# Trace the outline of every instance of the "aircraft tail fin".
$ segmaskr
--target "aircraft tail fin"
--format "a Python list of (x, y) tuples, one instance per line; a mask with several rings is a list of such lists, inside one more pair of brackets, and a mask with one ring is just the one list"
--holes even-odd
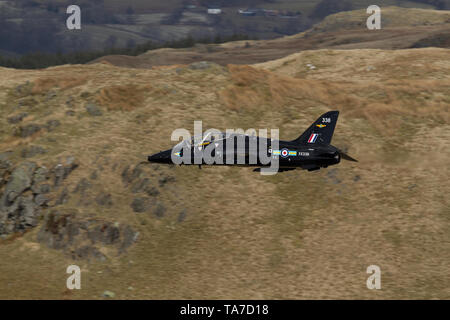
[(339, 115), (339, 111), (331, 111), (324, 114), (317, 119), (300, 137), (292, 141), (293, 143), (306, 145), (311, 144), (327, 144), (327, 145), (331, 143), (332, 138)]

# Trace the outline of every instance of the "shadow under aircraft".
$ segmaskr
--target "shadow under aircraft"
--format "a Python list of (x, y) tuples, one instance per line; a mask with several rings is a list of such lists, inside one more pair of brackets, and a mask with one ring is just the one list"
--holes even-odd
[(265, 168), (273, 167), (273, 162), (277, 162), (276, 171), (281, 172), (293, 170), (298, 168), (310, 171), (316, 170), (340, 163), (341, 159), (357, 162), (356, 160), (331, 144), (332, 138), (340, 111), (330, 111), (321, 116), (301, 135), (296, 139), (292, 141), (275, 140), (252, 135), (220, 133), (214, 134), (209, 133), (203, 137), (184, 140), (171, 149), (154, 154), (148, 157), (148, 161), (153, 163), (187, 165), (198, 165), (201, 169), (201, 165), (219, 165), (255, 167), (254, 171), (258, 172)]

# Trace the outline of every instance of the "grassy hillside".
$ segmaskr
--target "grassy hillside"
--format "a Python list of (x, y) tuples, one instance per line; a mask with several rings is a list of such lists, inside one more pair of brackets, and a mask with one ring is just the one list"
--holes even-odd
[[(190, 9), (186, 7), (189, 2), (179, 0), (161, 1), (145, 1), (141, 0), (123, 1), (110, 0), (100, 1), (90, 1), (84, 0), (76, 2), (82, 10), (82, 31), (67, 30), (65, 22), (67, 18), (66, 10), (69, 3), (65, 0), (11, 1), (12, 0), (1, 1), (0, 38), (0, 49), (20, 55), (37, 52), (67, 52), (99, 50), (114, 47), (124, 48), (149, 41), (160, 43), (183, 39), (189, 36), (199, 39), (213, 38), (217, 35), (228, 36), (234, 34), (245, 34), (257, 39), (271, 39), (285, 35), (291, 35), (304, 31), (331, 13), (367, 8), (369, 1), (339, 0), (316, 0), (238, 1), (221, 1), (224, 10), (221, 15), (207, 15), (207, 5), (217, 2), (200, 1), (200, 6)], [(435, 7), (414, 1), (394, 0), (385, 0), (377, 3), (383, 8), (394, 5), (404, 8), (436, 9)], [(248, 7), (278, 10), (279, 14), (272, 16), (265, 16), (261, 12), (252, 17), (240, 15), (237, 10)]]
[[(148, 69), (119, 68), (106, 64), (64, 66), (35, 71), (0, 69), (0, 154), (7, 158), (13, 168), (27, 160), (57, 172), (56, 165), (73, 156), (77, 165), (58, 186), (51, 181), (49, 208), (43, 210), (37, 226), (20, 235), (8, 236), (0, 242), (0, 298), (55, 298), (59, 299), (100, 298), (105, 290), (111, 290), (119, 299), (142, 298), (240, 298), (364, 298), (450, 298), (447, 281), (450, 257), (447, 249), (450, 228), (448, 191), (450, 125), (450, 50), (433, 48), (395, 51), (373, 50), (329, 50), (307, 51), (265, 64), (252, 66), (178, 65)], [(204, 128), (279, 128), (282, 140), (296, 137), (322, 112), (336, 109), (341, 112), (333, 143), (361, 161), (357, 163), (342, 162), (339, 166), (311, 173), (299, 171), (265, 177), (244, 168), (198, 168), (139, 165), (148, 155), (171, 146), (170, 135), (175, 128), (193, 130), (193, 120), (203, 120)], [(63, 228), (54, 211), (71, 225), (75, 222), (83, 226), (98, 221), (121, 228), (126, 225), (139, 233), (138, 240), (122, 253), (110, 244), (95, 243), (100, 253), (82, 256), (76, 243), (89, 245), (91, 237), (81, 231), (73, 245), (57, 249), (41, 236), (51, 236), (52, 228)], [(66, 291), (66, 266), (75, 263), (82, 267), (82, 291)], [(382, 272), (382, 290), (374, 292), (366, 288), (366, 267), (372, 264), (380, 265)], [(32, 146), (43, 148), (45, 152), (28, 152)], [(11, 181), (7, 170), (3, 179)], [(7, 187), (0, 180), (1, 192)]]
[[(387, 7), (382, 10), (382, 30), (368, 31), (366, 25), (367, 14), (365, 10), (356, 10), (332, 15), (305, 32), (272, 40), (242, 41), (226, 43), (219, 45), (197, 45), (193, 48), (152, 50), (137, 57), (119, 56), (105, 56), (94, 62), (102, 61), (118, 66), (140, 68), (148, 68), (155, 66), (178, 64), (186, 64), (205, 60), (215, 62), (222, 65), (233, 64), (250, 64), (274, 60), (305, 50), (328, 49), (382, 49), (386, 50), (431, 47), (450, 48), (450, 12), (446, 11), (415, 9), (408, 9), (397, 7)], [(403, 19), (397, 19), (400, 15)]]
[[(382, 24), (382, 28), (407, 27), (411, 27), (426, 26), (448, 24), (450, 21), (450, 11), (429, 10), (413, 8), (406, 9), (394, 6), (381, 8)], [(335, 31), (337, 29), (343, 30), (348, 29), (365, 28), (366, 22), (368, 15), (365, 10), (355, 10), (353, 11), (343, 12), (328, 16), (324, 20), (313, 27), (312, 31), (321, 32)]]

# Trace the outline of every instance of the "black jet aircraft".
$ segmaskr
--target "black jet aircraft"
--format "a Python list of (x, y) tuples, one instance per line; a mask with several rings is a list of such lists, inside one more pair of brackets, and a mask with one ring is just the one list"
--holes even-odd
[[(148, 161), (155, 163), (170, 164), (183, 164), (202, 165), (236, 165), (257, 168), (253, 171), (259, 172), (263, 167), (269, 167), (270, 163), (262, 159), (260, 150), (264, 150), (262, 154), (268, 158), (276, 158), (278, 162), (278, 172), (294, 170), (298, 168), (310, 171), (316, 170), (340, 163), (341, 159), (357, 162), (356, 160), (330, 144), (338, 118), (339, 111), (330, 111), (321, 116), (301, 135), (293, 141), (275, 141), (269, 138), (246, 135), (232, 134), (208, 135), (204, 137), (194, 138), (190, 141), (184, 140), (172, 149), (157, 153), (148, 157)], [(192, 155), (188, 159), (193, 159), (200, 154), (200, 160), (196, 162), (192, 160), (187, 163), (180, 163), (176, 157), (181, 157), (186, 150)], [(221, 161), (208, 162), (203, 159), (202, 153), (207, 152)], [(264, 149), (260, 148), (263, 141)], [(239, 137), (243, 143), (239, 144)], [(256, 148), (250, 147), (256, 145)]]

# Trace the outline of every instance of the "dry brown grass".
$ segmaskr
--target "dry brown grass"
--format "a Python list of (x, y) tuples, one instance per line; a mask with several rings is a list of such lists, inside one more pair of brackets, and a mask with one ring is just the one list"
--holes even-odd
[(242, 108), (261, 108), (265, 105), (269, 104), (272, 108), (279, 108), (283, 106), (292, 99), (311, 99), (320, 98), (325, 94), (324, 85), (317, 81), (305, 81), (268, 72), (262, 69), (254, 68), (249, 66), (229, 65), (228, 67), (231, 77), (232, 83), (218, 94), (230, 110), (238, 110)]
[(114, 110), (129, 111), (141, 106), (145, 103), (146, 94), (150, 92), (152, 88), (149, 86), (123, 85), (114, 86), (102, 88), (95, 98), (100, 105), (105, 106), (108, 110), (112, 111)]
[[(448, 124), (450, 111), (450, 81), (447, 74), (450, 67), (450, 55), (447, 49), (422, 49), (420, 50), (386, 51), (374, 50), (332, 50), (306, 51), (277, 60), (262, 64), (255, 65), (255, 67), (273, 71), (281, 75), (293, 76), (298, 79), (297, 88), (292, 87), (291, 91), (296, 93), (307, 92), (327, 105), (335, 105), (352, 116), (366, 118), (381, 134), (391, 134), (398, 126), (398, 118), (406, 117), (421, 118), (431, 118), (438, 122)], [(317, 68), (311, 71), (307, 64), (312, 64)], [(305, 84), (314, 83), (314, 88), (309, 87)]]
[[(382, 28), (399, 27), (416, 27), (426, 25), (440, 25), (450, 23), (450, 11), (441, 10), (443, 11), (413, 8), (402, 8), (393, 6), (387, 7), (381, 6), (382, 22)], [(337, 29), (352, 29), (356, 27), (365, 27), (365, 22), (367, 18), (366, 8), (362, 10), (358, 10), (342, 12), (326, 17), (323, 21), (313, 27), (313, 32), (323, 32), (334, 31)]]
[(34, 81), (32, 89), (32, 94), (40, 94), (47, 93), (51, 89), (58, 89), (65, 90), (69, 89), (86, 84), (88, 80), (88, 76), (81, 76), (77, 77), (71, 76), (55, 76), (57, 77), (43, 78), (39, 78)]

